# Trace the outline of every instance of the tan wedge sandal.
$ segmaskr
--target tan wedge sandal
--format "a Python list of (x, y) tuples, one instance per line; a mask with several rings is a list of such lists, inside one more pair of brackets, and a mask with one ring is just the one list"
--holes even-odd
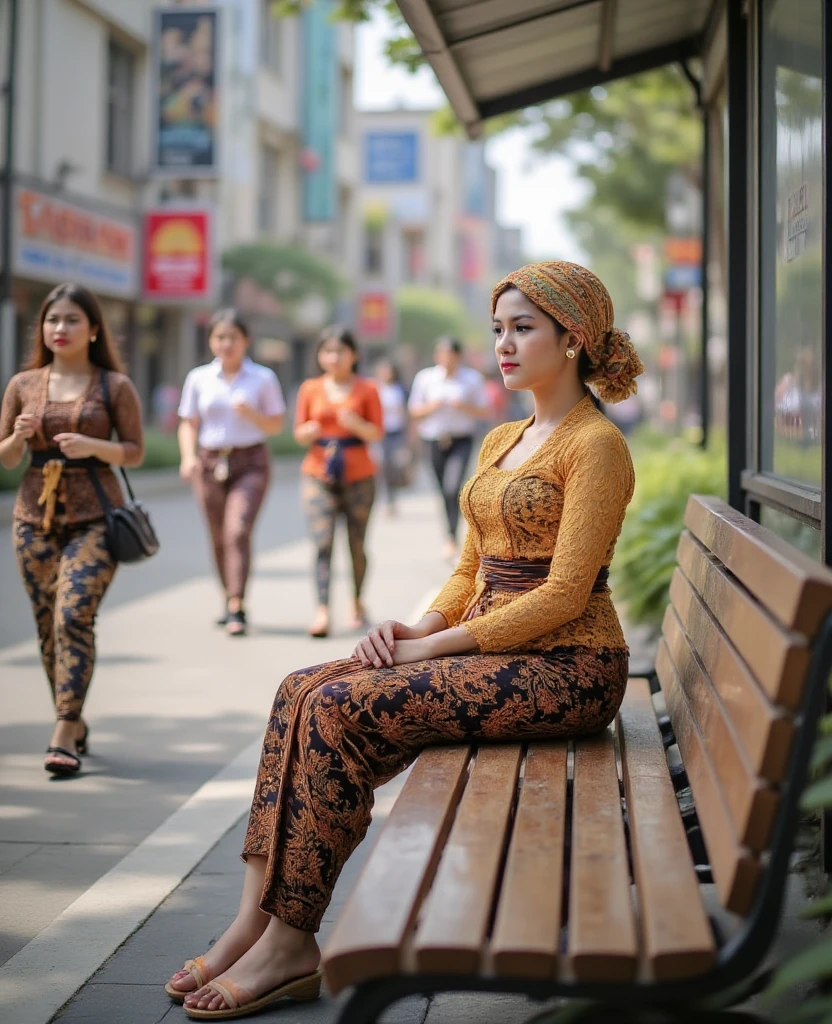
[(290, 999), (298, 1001), (313, 1001), (319, 997), (322, 979), (322, 972), (320, 968), (313, 973), (283, 983), (257, 999), (250, 999), (247, 990), (238, 986), (229, 978), (221, 977), (208, 983), (206, 988), (222, 996), (226, 1006), (216, 1010), (202, 1010), (185, 1006), (184, 1011), (189, 1018), (203, 1020), (227, 1020), (245, 1017), (283, 999)]
[(172, 985), (172, 981), (165, 984), (165, 992), (173, 1001), (182, 1003), (187, 995), (191, 995), (209, 983), (212, 977), (203, 957), (199, 956), (186, 961), (182, 970), (189, 972), (196, 982), (196, 988), (187, 992), (176, 989)]

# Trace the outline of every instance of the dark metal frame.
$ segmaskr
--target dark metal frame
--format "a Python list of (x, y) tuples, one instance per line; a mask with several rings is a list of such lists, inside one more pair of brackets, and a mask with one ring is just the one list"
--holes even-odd
[(522, 994), (541, 1001), (557, 998), (587, 999), (597, 1003), (633, 1008), (682, 1005), (692, 1008), (736, 988), (740, 999), (747, 993), (742, 983), (750, 981), (771, 946), (779, 923), (793, 845), (799, 822), (799, 803), (806, 779), (818, 720), (823, 712), (832, 662), (832, 612), (825, 618), (815, 642), (801, 709), (796, 719), (798, 728), (770, 846), (770, 858), (761, 878), (754, 904), (741, 929), (720, 948), (715, 967), (704, 975), (676, 981), (623, 983), (573, 982), (449, 974), (400, 974), (370, 979), (355, 988), (339, 1017), (339, 1024), (374, 1024), (386, 1007), (410, 995), (430, 995), (446, 992), (485, 992)]

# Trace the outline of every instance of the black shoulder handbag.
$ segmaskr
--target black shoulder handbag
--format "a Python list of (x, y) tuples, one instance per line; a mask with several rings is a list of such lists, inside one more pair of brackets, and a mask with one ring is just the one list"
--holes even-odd
[[(140, 501), (136, 499), (125, 470), (119, 467), (130, 499), (121, 507), (113, 507), (94, 469), (88, 468), (89, 475), (105, 514), (106, 526), (106, 541), (109, 552), (115, 561), (129, 563), (142, 561), (154, 555), (159, 549), (159, 541), (153, 528), (147, 511)], [(110, 397), (108, 373), (105, 369), (100, 377), (104, 401), (110, 420), (114, 422)]]

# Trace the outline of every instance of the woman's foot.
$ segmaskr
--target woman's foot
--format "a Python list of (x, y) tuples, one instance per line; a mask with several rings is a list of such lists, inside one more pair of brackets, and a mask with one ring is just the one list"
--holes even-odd
[(316, 616), (308, 630), (308, 636), (315, 638), (324, 638), (328, 636), (329, 630), (329, 610), (324, 606), (319, 606)]
[[(200, 958), (200, 967), (208, 980), (215, 978), (234, 964), (259, 940), (268, 925), (270, 919), (268, 915), (263, 914), (251, 922), (242, 921), (237, 918), (210, 949)], [(200, 987), (193, 973), (185, 968), (174, 974), (170, 980), (169, 986), (184, 997), (193, 993)]]
[(87, 728), (82, 719), (76, 721), (62, 720), (57, 720), (48, 748), (44, 768), (54, 774), (76, 774), (80, 768), (77, 743), (80, 739), (86, 753), (86, 742)]
[(360, 602), (355, 602), (353, 608), (353, 613), (348, 628), (352, 631), (364, 631), (369, 628), (369, 624), (366, 611)]
[(246, 628), (247, 624), (245, 611), (241, 608), (240, 610), (228, 613), (226, 629), (229, 636), (244, 636), (246, 633)]
[[(241, 991), (246, 1002), (255, 1000), (289, 980), (306, 976), (315, 972), (320, 964), (320, 952), (314, 935), (291, 927), (277, 918), (272, 918), (262, 936), (224, 975)], [(224, 1009), (225, 1001), (222, 995), (207, 987), (185, 997), (184, 1004), (186, 1008), (213, 1011)]]

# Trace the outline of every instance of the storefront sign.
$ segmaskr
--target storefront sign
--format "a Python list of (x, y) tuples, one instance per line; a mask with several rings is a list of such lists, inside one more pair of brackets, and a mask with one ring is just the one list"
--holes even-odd
[(78, 205), (32, 188), (18, 187), (15, 192), (14, 241), (14, 272), (21, 277), (57, 284), (69, 280), (83, 285), (100, 294), (116, 297), (135, 298), (138, 284), (138, 234), (136, 226), (130, 218), (92, 212)]
[(361, 339), (366, 340), (385, 340), (389, 337), (392, 327), (392, 312), (390, 298), (386, 292), (368, 292), (360, 295), (358, 303), (358, 332)]
[(155, 136), (154, 155), (154, 173), (172, 175), (182, 178), (215, 176), (219, 173), (217, 140), (218, 136), (219, 102), (217, 87), (219, 14), (215, 7), (167, 8), (155, 11), (154, 47), (152, 64), (155, 86), (153, 116)]
[(143, 293), (147, 300), (211, 301), (213, 288), (211, 210), (173, 209), (167, 207), (147, 212), (145, 216), (143, 272)]
[(418, 180), (419, 173), (418, 160), (418, 134), (412, 131), (370, 131), (365, 137), (365, 181), (371, 184), (392, 184), (414, 182)]

